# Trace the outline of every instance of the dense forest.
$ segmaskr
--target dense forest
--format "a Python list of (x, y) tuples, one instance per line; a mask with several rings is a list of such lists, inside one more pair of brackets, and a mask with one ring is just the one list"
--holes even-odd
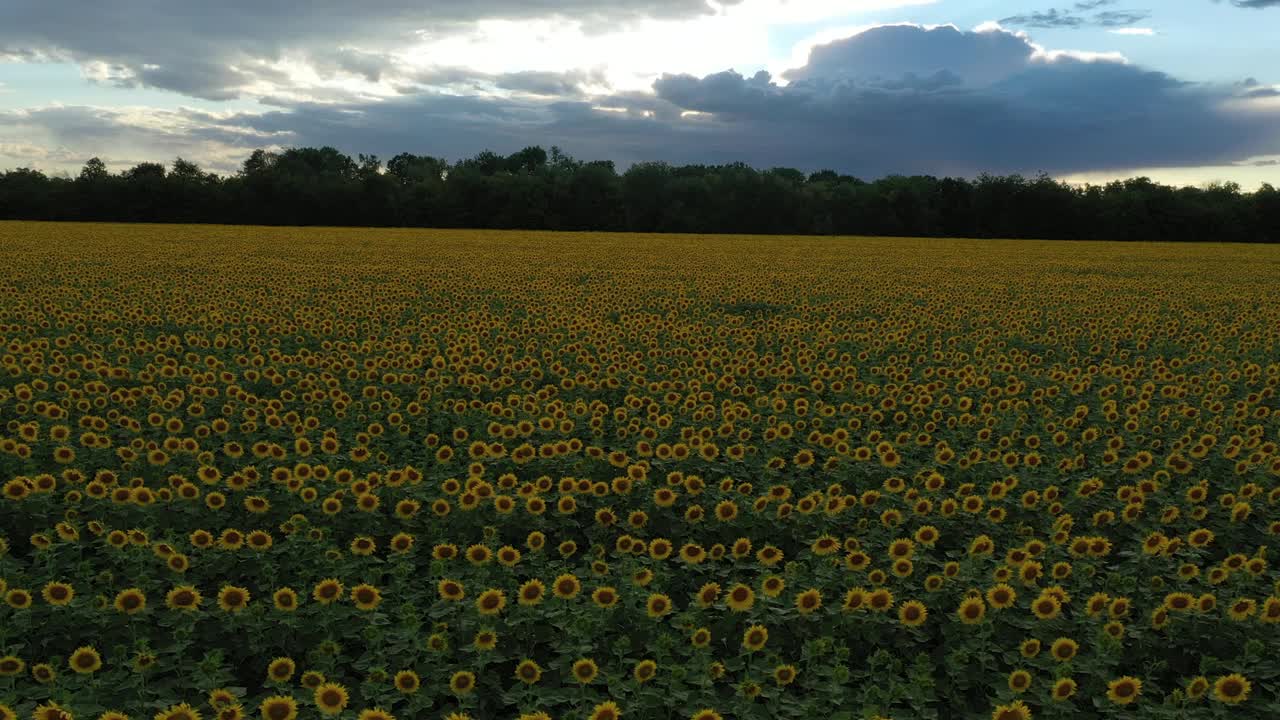
[(1047, 177), (981, 176), (973, 180), (924, 176), (890, 176), (870, 182), (828, 170), (807, 174), (789, 167), (759, 170), (740, 163), (716, 166), (638, 163), (620, 174), (611, 161), (578, 161), (554, 148), (529, 147), (506, 157), (488, 151), (458, 162), (404, 153), (384, 163), (374, 156), (351, 157), (331, 147), (253, 152), (235, 175), (219, 176), (179, 157), (170, 167), (148, 162), (114, 175), (95, 157), (74, 177), (50, 177), (36, 170), (18, 169), (0, 174), (0, 219), (301, 225), (398, 226), (713, 233), (813, 234), (1251, 242), (1280, 242), (1280, 192), (1269, 185), (1249, 194), (1230, 182), (1178, 189), (1140, 178), (1075, 188)]

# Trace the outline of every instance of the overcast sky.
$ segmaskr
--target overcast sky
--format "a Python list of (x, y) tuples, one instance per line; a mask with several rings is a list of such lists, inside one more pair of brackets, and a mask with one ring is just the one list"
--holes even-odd
[(487, 148), (505, 154), (530, 144), (555, 145), (582, 159), (716, 163), (741, 160), (759, 167), (829, 168), (870, 179), (892, 173), (972, 176), (981, 173), (1048, 173), (1073, 181), (1101, 181), (1140, 174), (1181, 185), (1231, 179), (1251, 189), (1280, 175), (1280, 0), (727, 0), (6, 0), (0, 3), (0, 169), (24, 166), (73, 174), (92, 155), (117, 171), (144, 160), (191, 159), (220, 172), (234, 172), (252, 148), (324, 145), (385, 158), (403, 150), (455, 160)]

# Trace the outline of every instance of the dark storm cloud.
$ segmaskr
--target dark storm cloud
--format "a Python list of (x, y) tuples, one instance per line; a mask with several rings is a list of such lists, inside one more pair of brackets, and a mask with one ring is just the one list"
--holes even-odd
[(1151, 16), (1151, 12), (1146, 10), (1112, 10), (1093, 12), (1099, 8), (1115, 4), (1113, 0), (1095, 0), (1091, 2), (1080, 2), (1070, 9), (1052, 9), (1022, 13), (1001, 19), (1000, 23), (1006, 25), (1035, 28), (1125, 27), (1144, 20)]
[(962, 32), (952, 26), (942, 26), (926, 31), (914, 25), (890, 25), (880, 27), (845, 40), (814, 47), (806, 65), (785, 73), (785, 79), (794, 81), (816, 78), (830, 79), (853, 76), (866, 78), (881, 77), (897, 78), (906, 74), (931, 75), (939, 71), (953, 72), (972, 83), (985, 83), (1024, 69), (1030, 61), (1031, 50), (1026, 40), (1009, 32)]
[(144, 85), (209, 99), (235, 97), (260, 74), (248, 66), (278, 59), (288, 51), (316, 58), (319, 64), (377, 80), (388, 64), (374, 53), (333, 49), (342, 47), (393, 49), (446, 32), (463, 30), (479, 19), (569, 18), (581, 22), (587, 31), (616, 28), (618, 24), (646, 18), (684, 18), (711, 12), (705, 0), (530, 0), (380, 0), (366, 3), (347, 0), (228, 0), (212, 3), (201, 0), (72, 0), (0, 3), (0, 58), (54, 57), (82, 63), (101, 62), (119, 69), (110, 82)]
[(652, 94), (625, 93), (572, 101), (542, 94), (590, 81), (590, 75), (487, 77), (486, 84), (525, 87), (529, 92), (506, 97), (418, 92), (376, 102), (357, 100), (325, 104), (279, 101), (277, 111), (217, 114), (186, 111), (142, 123), (125, 113), (106, 114), (70, 108), (24, 122), (49, 134), (52, 145), (109, 147), (114, 132), (133, 138), (154, 132), (159, 147), (170, 147), (179, 136), (192, 145), (217, 147), (225, 158), (233, 147), (242, 159), (253, 146), (332, 145), (350, 153), (365, 152), (388, 156), (405, 150), (456, 159), (487, 149), (509, 154), (529, 144), (558, 145), (579, 158), (615, 160), (623, 165), (642, 160), (717, 163), (741, 160), (757, 166), (828, 167), (870, 178), (892, 173), (953, 174), (1107, 171), (1137, 167), (1223, 165), (1280, 153), (1280, 112), (1243, 95), (1262, 88), (1256, 83), (1216, 86), (1196, 84), (1120, 62), (1085, 60), (1042, 51), (1023, 36), (1000, 30), (971, 33), (944, 27), (885, 26), (815, 48), (809, 65), (790, 73), (785, 86), (766, 73), (744, 75), (731, 70), (703, 76), (668, 74), (655, 81)]

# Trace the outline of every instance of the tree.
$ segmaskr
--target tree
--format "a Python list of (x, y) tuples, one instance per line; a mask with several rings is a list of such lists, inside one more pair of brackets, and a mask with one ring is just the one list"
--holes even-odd
[(487, 150), (453, 164), (441, 158), (402, 152), (384, 163), (375, 155), (348, 155), (333, 147), (295, 147), (277, 151), (253, 150), (236, 173), (223, 178), (180, 156), (168, 166), (146, 161), (113, 176), (99, 157), (87, 160), (75, 180), (23, 168), (0, 174), (0, 219), (57, 219), (122, 221), (257, 223), (299, 225), (383, 225), (719, 233), (850, 234), (967, 237), (1280, 242), (1280, 193), (1270, 183), (1251, 193), (1228, 181), (1175, 189), (1140, 176), (1099, 186), (1071, 187), (1043, 173), (1035, 177), (982, 175), (975, 179), (892, 175), (870, 182), (826, 168), (809, 173), (783, 166), (761, 171), (741, 162), (717, 165), (640, 162), (620, 174), (612, 161), (579, 161), (557, 147), (530, 145), (506, 156)]
[(109, 176), (109, 173), (103, 161), (96, 157), (89, 159), (83, 167), (77, 179), (87, 182), (94, 182), (99, 181)]

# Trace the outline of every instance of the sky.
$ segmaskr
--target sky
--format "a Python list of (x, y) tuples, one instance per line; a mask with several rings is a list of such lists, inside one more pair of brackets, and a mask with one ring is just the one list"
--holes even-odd
[(1179, 186), (1231, 180), (1250, 190), (1280, 177), (1280, 0), (363, 0), (9, 0), (0, 3), (0, 169), (24, 167), (74, 175), (89, 157), (100, 157), (112, 171), (182, 156), (218, 173), (234, 173), (253, 149), (330, 145), (353, 155), (410, 152), (457, 160), (487, 149), (506, 155), (528, 145), (556, 146), (576, 158), (683, 163), (745, 162), (757, 167), (829, 168), (870, 180), (890, 174), (1049, 174), (1069, 182), (1094, 183), (1141, 175)]

